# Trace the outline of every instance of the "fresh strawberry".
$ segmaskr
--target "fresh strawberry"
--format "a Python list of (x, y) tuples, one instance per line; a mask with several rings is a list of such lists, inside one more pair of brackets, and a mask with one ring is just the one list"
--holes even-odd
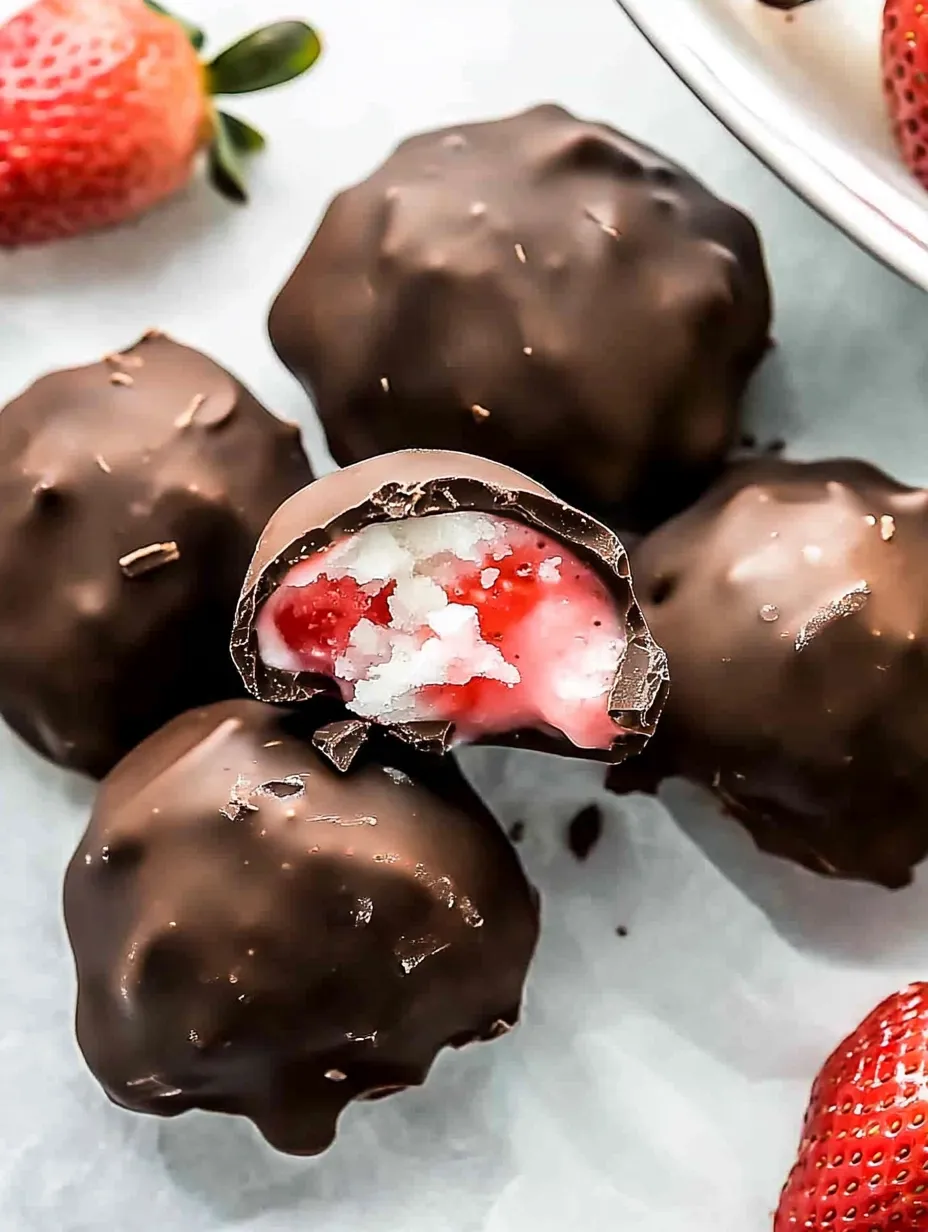
[(884, 90), (897, 143), (905, 162), (924, 186), (928, 188), (928, 10), (922, 0), (886, 0), (883, 13), (882, 66)]
[(775, 1232), (922, 1232), (928, 1228), (928, 984), (919, 982), (893, 995), (879, 1005), (830, 1057), (815, 1081), (805, 1119), (798, 1158), (783, 1191), (775, 1221)]
[(255, 32), (205, 65), (198, 55), (205, 39), (201, 31), (173, 17), (152, 0), (38, 0), (0, 27), (0, 245), (10, 246), (66, 236), (129, 219), (180, 189), (190, 178), (198, 152), (207, 147), (213, 181), (225, 195), (241, 201), (246, 197), (239, 156), (262, 147), (264, 138), (246, 123), (216, 110), (212, 95), (258, 90), (292, 79), (312, 65), (321, 50), (317, 35), (302, 22), (286, 22)]

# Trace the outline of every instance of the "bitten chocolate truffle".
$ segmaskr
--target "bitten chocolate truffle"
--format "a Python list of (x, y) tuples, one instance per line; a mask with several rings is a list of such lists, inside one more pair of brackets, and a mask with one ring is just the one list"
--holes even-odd
[(130, 349), (91, 366), (46, 375), (0, 414), (0, 713), (38, 751), (67, 767), (101, 777), (133, 746), (179, 712), (242, 692), (228, 653), (228, 638), (241, 581), (263, 525), (279, 503), (312, 478), (296, 427), (275, 419), (232, 377), (209, 358), (154, 333)]
[(134, 1110), (172, 1117), (193, 1108), (248, 1116), (274, 1147), (295, 1154), (316, 1154), (332, 1143), (341, 1111), (354, 1100), (375, 1098), (423, 1082), (439, 1050), (505, 1034), (519, 1016), (523, 985), (537, 939), (538, 904), (508, 841), (451, 763), (406, 752), (402, 763), (357, 765), (348, 776), (335, 772), (299, 734), (293, 713), (252, 702), (228, 702), (179, 717), (128, 756), (104, 783), (88, 830), (71, 863), (65, 883), (65, 914), (78, 972), (77, 1035), (86, 1061), (112, 1100)]
[(440, 451), (406, 451), (369, 460), (324, 477), (291, 498), (272, 518), (256, 549), (236, 615), (231, 651), (250, 693), (264, 701), (293, 704), (326, 693), (340, 698), (354, 718), (319, 729), (316, 742), (339, 766), (346, 766), (371, 730), (378, 727), (420, 746), (443, 749), (453, 740), (514, 744), (615, 763), (643, 746), (655, 728), (667, 687), (666, 658), (648, 631), (633, 593), (624, 548), (611, 531), (512, 469), (479, 457)]
[(693, 509), (644, 540), (632, 555), (643, 611), (669, 655), (672, 690), (659, 732), (643, 759), (613, 776), (612, 785), (621, 791), (676, 772), (709, 786), (732, 814), (746, 825), (760, 847), (825, 874), (901, 886), (928, 850), (928, 492), (902, 486), (868, 464), (846, 460), (805, 464), (768, 460), (739, 465)]
[(704, 489), (735, 440), (741, 394), (768, 343), (770, 296), (759, 239), (749, 220), (667, 159), (605, 125), (586, 122), (553, 105), (501, 120), (450, 129), (410, 138), (367, 180), (336, 198), (270, 316), (270, 335), (279, 355), (314, 397), (334, 455), (341, 465), (408, 446), (476, 453), (524, 470), (567, 501), (625, 527), (641, 528), (681, 509)]

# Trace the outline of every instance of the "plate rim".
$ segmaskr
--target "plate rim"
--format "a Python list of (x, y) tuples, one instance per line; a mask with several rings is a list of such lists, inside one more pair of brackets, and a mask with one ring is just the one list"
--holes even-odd
[[(806, 202), (865, 251), (915, 285), (928, 291), (928, 235), (924, 240), (892, 210), (895, 203), (901, 216), (916, 208), (901, 192), (849, 154), (843, 160), (843, 168), (832, 165), (838, 143), (823, 138), (811, 149), (788, 135), (790, 131), (809, 134), (810, 125), (801, 107), (785, 91), (776, 98), (777, 123), (772, 122), (773, 90), (764, 80), (754, 79), (751, 94), (760, 104), (752, 106), (729, 87), (722, 72), (724, 55), (718, 54), (719, 65), (712, 65), (712, 52), (719, 44), (706, 29), (697, 47), (691, 28), (689, 35), (679, 19), (684, 8), (694, 9), (693, 0), (673, 4), (651, 0), (616, 0), (632, 23), (674, 72), (735, 137)], [(851, 183), (850, 171), (860, 183)], [(882, 206), (874, 197), (884, 197)], [(928, 203), (924, 212), (928, 222)]]

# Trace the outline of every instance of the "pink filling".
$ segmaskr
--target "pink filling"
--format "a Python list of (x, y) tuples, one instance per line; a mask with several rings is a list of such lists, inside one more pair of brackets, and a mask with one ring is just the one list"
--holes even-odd
[(622, 730), (608, 714), (609, 695), (625, 650), (625, 631), (611, 597), (596, 573), (562, 545), (521, 524), (483, 513), (462, 512), (369, 526), (292, 569), (258, 615), (259, 651), (265, 664), (285, 671), (318, 673), (335, 680), (347, 706), (358, 715), (386, 723), (439, 720), (455, 722), (458, 736), (466, 740), (523, 728), (554, 730), (582, 748), (607, 749)]

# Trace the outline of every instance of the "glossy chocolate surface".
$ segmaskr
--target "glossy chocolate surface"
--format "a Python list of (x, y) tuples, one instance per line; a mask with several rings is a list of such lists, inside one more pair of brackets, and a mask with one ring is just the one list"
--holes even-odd
[(530, 473), (563, 498), (627, 528), (650, 525), (683, 507), (705, 487), (736, 437), (740, 395), (768, 343), (770, 296), (759, 239), (749, 220), (667, 159), (605, 125), (582, 121), (558, 107), (544, 106), (501, 120), (419, 135), (403, 143), (369, 179), (338, 196), (270, 315), (270, 336), (281, 357), (314, 397), (336, 459), (343, 464), (406, 447), (441, 448), (481, 454)]
[(68, 767), (101, 777), (135, 744), (182, 710), (242, 691), (226, 648), (237, 595), (260, 530), (279, 503), (312, 478), (296, 427), (275, 419), (229, 374), (203, 354), (153, 334), (129, 350), (92, 365), (46, 376), (2, 411), (0, 423), (0, 711), (13, 728), (43, 754)]
[(90, 1067), (112, 1100), (130, 1109), (171, 1117), (195, 1107), (249, 1117), (276, 1148), (298, 1154), (316, 1154), (332, 1142), (338, 1118), (348, 1103), (423, 1082), (438, 1051), (505, 1033), (519, 1018), (523, 984), (537, 938), (538, 902), (507, 839), (452, 764), (395, 747), (401, 761), (385, 766), (358, 762), (350, 774), (338, 774), (305, 740), (291, 711), (241, 700), (182, 715), (129, 755), (103, 784), (90, 826), (70, 865), (65, 886), (65, 914), (78, 972), (77, 1038)]
[(866, 463), (842, 460), (808, 464), (766, 460), (739, 465), (693, 509), (642, 541), (632, 555), (644, 615), (668, 653), (673, 686), (660, 729), (644, 758), (613, 775), (613, 787), (652, 786), (663, 774), (682, 773), (710, 787), (764, 848), (825, 874), (901, 886), (928, 849), (928, 492), (902, 486)]
[[(600, 523), (561, 502), (539, 484), (503, 465), (478, 457), (442, 451), (409, 450), (372, 459), (321, 478), (291, 498), (278, 510), (262, 535), (248, 573), (236, 617), (231, 652), (249, 692), (264, 702), (297, 703), (331, 690), (330, 682), (309, 673), (293, 673), (265, 666), (258, 652), (256, 618), (263, 604), (293, 566), (341, 537), (374, 523), (474, 509), (518, 520), (567, 545), (603, 579), (627, 631), (627, 646), (612, 691), (608, 710), (624, 729), (609, 751), (579, 749), (558, 734), (529, 730), (487, 739), (496, 745), (509, 743), (614, 763), (643, 747), (656, 726), (667, 689), (666, 657), (649, 633), (633, 593), (625, 550), (615, 534)], [(453, 736), (450, 724), (405, 723), (389, 730), (419, 746), (442, 749)], [(356, 734), (343, 764), (347, 764), (363, 740), (365, 725), (356, 719), (336, 728)]]

